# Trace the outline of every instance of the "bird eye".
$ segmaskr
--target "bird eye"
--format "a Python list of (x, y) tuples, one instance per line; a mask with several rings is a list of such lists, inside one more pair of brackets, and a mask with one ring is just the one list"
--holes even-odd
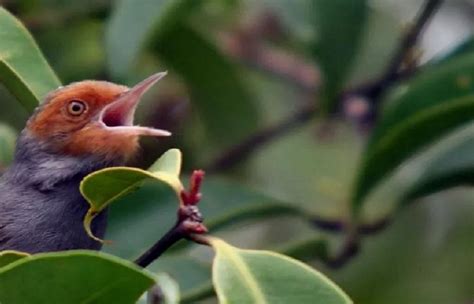
[(73, 100), (69, 102), (68, 107), (68, 112), (69, 114), (74, 116), (78, 116), (84, 113), (87, 109), (85, 102), (78, 100)]

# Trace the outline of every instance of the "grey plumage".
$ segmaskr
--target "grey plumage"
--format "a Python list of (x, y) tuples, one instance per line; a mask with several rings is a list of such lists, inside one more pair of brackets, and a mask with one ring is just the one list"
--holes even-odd
[[(38, 141), (23, 131), (17, 142), (14, 162), (1, 177), (0, 184), (0, 251), (10, 249), (32, 253), (76, 249), (100, 249), (101, 244), (86, 235), (82, 222), (89, 206), (79, 192), (79, 184), (83, 177), (89, 173), (98, 169), (119, 164), (106, 163), (91, 156), (87, 157), (75, 157), (56, 154), (49, 149), (47, 145)], [(95, 236), (103, 237), (105, 233), (107, 213), (103, 212), (93, 220), (92, 230)]]

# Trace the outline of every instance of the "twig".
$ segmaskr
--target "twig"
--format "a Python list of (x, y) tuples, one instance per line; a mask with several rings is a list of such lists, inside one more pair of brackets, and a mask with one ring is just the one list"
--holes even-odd
[(190, 182), (190, 191), (181, 191), (181, 203), (177, 213), (177, 220), (175, 225), (149, 249), (138, 258), (135, 262), (138, 265), (144, 268), (151, 264), (155, 260), (161, 256), (165, 251), (182, 239), (186, 239), (193, 240), (194, 235), (199, 235), (207, 232), (207, 228), (204, 226), (202, 217), (197, 207), (201, 197), (200, 188), (204, 175), (204, 171), (198, 170), (193, 172)]
[[(370, 123), (374, 121), (377, 115), (381, 98), (386, 91), (396, 82), (407, 75), (411, 75), (414, 71), (414, 67), (404, 71), (402, 68), (406, 60), (408, 60), (414, 49), (418, 39), (424, 27), (440, 6), (443, 0), (426, 0), (420, 12), (417, 16), (413, 25), (403, 38), (397, 51), (391, 61), (385, 73), (375, 82), (373, 86), (368, 86), (363, 89), (367, 90), (364, 92), (359, 89), (359, 93), (368, 99), (372, 105), (365, 119), (365, 123)], [(339, 267), (345, 264), (355, 256), (359, 247), (359, 233), (372, 234), (378, 232), (387, 226), (391, 219), (387, 218), (380, 221), (369, 227), (364, 227), (358, 224), (351, 224), (356, 226), (348, 228), (350, 232), (348, 235), (345, 246), (334, 260), (331, 266)]]
[[(412, 76), (417, 70), (416, 66), (413, 62), (413, 54), (419, 37), (425, 27), (430, 19), (441, 5), (444, 0), (426, 0), (412, 25), (402, 39), (399, 46), (385, 72), (379, 78), (372, 82), (344, 92), (340, 97), (355, 96), (363, 96), (369, 100), (371, 107), (363, 119), (363, 123), (371, 125), (374, 123), (378, 115), (381, 99), (387, 90), (395, 83)], [(404, 65), (408, 66), (404, 68)]]
[(392, 59), (390, 64), (387, 69), (383, 77), (381, 82), (385, 82), (389, 81), (393, 79), (397, 80), (398, 75), (401, 68), (403, 64), (407, 59), (417, 42), (419, 36), (430, 19), (441, 5), (444, 0), (428, 0), (424, 3), (423, 7), (416, 18), (414, 23), (403, 38), (397, 51)]
[[(413, 75), (415, 71), (414, 65), (404, 71), (403, 66), (413, 52), (419, 36), (427, 23), (441, 5), (442, 0), (426, 0), (420, 12), (416, 18), (414, 24), (402, 39), (399, 47), (385, 72), (375, 81), (344, 91), (339, 98), (343, 100), (351, 96), (362, 96), (368, 99), (372, 107), (368, 113), (370, 119), (375, 120), (382, 95), (396, 82)], [(252, 153), (271, 141), (287, 133), (297, 127), (311, 120), (316, 112), (316, 107), (301, 110), (271, 127), (257, 132), (232, 148), (226, 151), (207, 168), (211, 171), (221, 171), (232, 167), (249, 157)], [(335, 267), (340, 267), (349, 261), (359, 250), (359, 234), (373, 234), (382, 230), (390, 223), (390, 217), (370, 225), (362, 225), (358, 224), (354, 227), (347, 227), (346, 223), (317, 218), (312, 222), (320, 228), (331, 231), (352, 231), (349, 235), (345, 245), (337, 256), (327, 261), (328, 265)]]
[(220, 34), (220, 46), (223, 51), (232, 58), (252, 68), (284, 81), (302, 90), (313, 93), (317, 90), (320, 83), (320, 71), (307, 60), (302, 57), (267, 43), (268, 41), (279, 40), (285, 36), (285, 32), (284, 27), (279, 16), (270, 10), (264, 10), (249, 22), (245, 22), (230, 33)]
[(209, 172), (214, 172), (229, 169), (248, 157), (257, 149), (277, 138), (289, 132), (295, 128), (311, 120), (316, 112), (316, 107), (307, 107), (295, 113), (289, 117), (274, 125), (256, 133), (247, 138), (237, 145), (224, 152), (221, 156), (211, 163), (205, 170)]
[[(435, 12), (442, 2), (442, 0), (427, 0), (424, 5), (421, 11), (418, 15), (414, 24), (401, 41), (400, 45), (386, 71), (376, 80), (345, 91), (340, 94), (340, 99), (343, 100), (351, 96), (362, 96), (367, 98), (370, 102), (372, 106), (363, 119), (370, 122), (375, 120), (378, 109), (380, 98), (392, 84), (402, 79), (409, 77), (414, 73), (414, 69), (402, 70), (401, 68), (404, 62), (412, 51), (420, 34), (430, 18)], [(226, 170), (235, 166), (235, 165), (248, 158), (252, 153), (271, 141), (289, 132), (295, 128), (311, 120), (316, 112), (316, 107), (301, 108), (301, 110), (278, 123), (268, 128), (259, 131), (245, 139), (240, 143), (225, 151), (207, 167), (207, 170), (212, 172)], [(250, 52), (245, 53), (234, 40), (232, 45), (225, 48), (230, 51), (231, 56), (237, 57), (258, 64), (261, 62), (261, 56), (265, 56), (259, 50), (260, 47), (252, 47)], [(314, 91), (316, 84), (308, 86), (308, 82), (302, 82), (296, 77), (290, 77), (293, 83), (299, 83), (300, 86)], [(272, 70), (272, 65), (265, 65), (266, 70), (281, 76), (282, 74), (279, 67)]]

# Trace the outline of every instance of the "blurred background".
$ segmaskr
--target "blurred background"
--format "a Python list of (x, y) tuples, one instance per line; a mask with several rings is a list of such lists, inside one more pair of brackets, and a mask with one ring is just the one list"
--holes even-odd
[[(432, 125), (434, 135), (416, 134), (417, 128), (413, 128), (413, 137), (430, 138), (420, 149), (412, 149), (410, 139), (392, 149), (406, 153), (365, 199), (356, 217), (353, 210), (354, 186), (377, 135), (410, 119), (408, 114), (391, 124), (385, 123), (384, 116), (407, 91), (452, 64), (474, 71), (474, 0), (425, 1), (421, 0), (292, 0), (124, 1), (0, 0), (0, 4), (18, 17), (32, 34), (48, 61), (64, 84), (85, 79), (101, 79), (131, 85), (155, 72), (167, 70), (169, 74), (146, 97), (139, 109), (138, 120), (141, 124), (167, 129), (174, 133), (171, 139), (147, 139), (143, 141), (143, 152), (132, 164), (146, 168), (168, 148), (177, 147), (183, 150), (186, 173), (201, 167), (208, 172), (201, 210), (212, 232), (241, 247), (277, 250), (293, 255), (316, 267), (338, 283), (356, 303), (474, 303), (474, 209), (472, 188), (461, 186), (472, 180), (474, 164), (474, 130), (468, 118), (447, 132), (435, 133), (439, 122)], [(133, 258), (152, 244), (173, 223), (176, 204), (171, 193), (154, 184), (147, 185), (111, 208), (112, 221), (107, 238), (114, 241), (105, 250), (126, 258)], [(154, 265), (153, 270), (169, 272), (180, 284), (184, 302), (213, 301), (209, 272), (210, 250), (181, 244)], [(30, 114), (0, 85), (2, 145), (0, 167), (8, 166), (15, 137)], [(436, 176), (442, 165), (451, 165), (469, 172), (450, 183), (407, 200), (404, 195), (424, 178)], [(413, 94), (410, 102), (405, 101), (405, 114), (420, 108), (418, 101), (430, 99), (438, 84), (433, 80)], [(457, 85), (470, 88), (464, 95), (474, 94), (470, 73), (457, 75)], [(373, 168), (381, 168), (393, 160), (383, 154)], [(463, 152), (450, 152), (453, 147), (461, 147)]]

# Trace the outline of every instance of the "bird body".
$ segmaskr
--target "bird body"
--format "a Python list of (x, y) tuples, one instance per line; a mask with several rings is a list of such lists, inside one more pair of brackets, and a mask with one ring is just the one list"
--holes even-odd
[[(0, 250), (17, 250), (31, 253), (77, 249), (100, 249), (101, 244), (88, 236), (83, 227), (83, 220), (89, 206), (80, 193), (79, 185), (83, 177), (96, 170), (112, 166), (122, 165), (138, 151), (138, 136), (145, 135), (166, 136), (170, 134), (166, 131), (133, 125), (133, 114), (140, 98), (146, 90), (165, 74), (154, 74), (131, 89), (107, 82), (93, 81), (84, 81), (60, 88), (49, 94), (45, 101), (32, 115), (17, 141), (14, 161), (0, 179)], [(107, 222), (107, 210), (96, 217), (92, 225), (93, 234), (101, 238), (104, 236)]]

